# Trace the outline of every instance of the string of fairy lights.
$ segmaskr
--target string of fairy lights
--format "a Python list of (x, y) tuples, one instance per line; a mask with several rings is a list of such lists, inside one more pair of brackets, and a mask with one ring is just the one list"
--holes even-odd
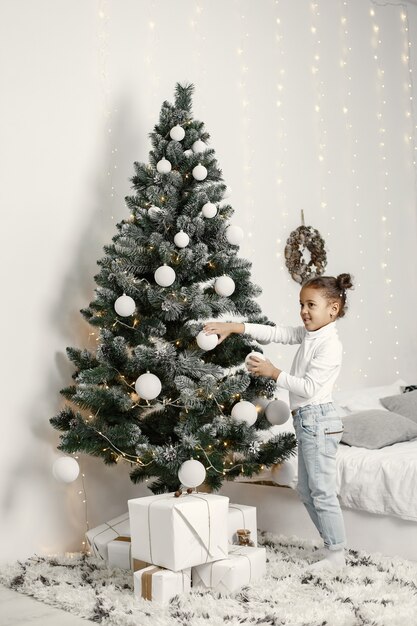
[[(287, 175), (288, 138), (285, 99), (286, 92), (285, 88), (288, 63), (286, 57), (285, 38), (284, 40), (285, 26), (283, 22), (282, 0), (275, 0), (275, 9), (274, 13), (275, 25), (275, 32), (276, 78), (276, 124), (277, 128), (276, 137), (276, 196), (277, 206), (280, 211), (280, 233), (288, 233), (288, 223), (289, 209), (285, 183)], [(286, 273), (285, 261), (283, 251), (286, 240), (281, 234), (276, 239), (277, 248), (276, 257), (280, 265), (280, 272)], [(289, 317), (288, 299), (281, 314)], [(278, 348), (277, 359), (282, 363), (283, 355)], [(287, 284), (291, 283), (293, 279), (287, 274)]]
[(116, 193), (114, 177), (115, 170), (117, 170), (117, 164), (116, 160), (118, 149), (114, 144), (113, 135), (113, 122), (112, 97), (110, 85), (108, 64), (109, 54), (109, 43), (110, 39), (109, 24), (110, 15), (109, 10), (109, 0), (99, 0), (97, 14), (98, 21), (97, 25), (98, 57), (98, 67), (99, 81), (102, 97), (102, 105), (103, 126), (107, 132), (111, 155), (108, 159), (108, 169), (106, 173), (109, 200), (105, 203), (109, 206), (111, 220), (114, 221), (113, 206)]
[[(417, 190), (416, 152), (417, 148), (415, 138), (415, 129), (417, 129), (416, 120), (414, 113), (414, 102), (413, 97), (414, 91), (413, 76), (411, 62), (411, 53), (412, 43), (410, 39), (410, 32), (408, 10), (407, 3), (399, 5), (401, 6), (399, 17), (402, 29), (403, 49), (401, 56), (404, 72), (403, 84), (407, 102), (405, 113), (405, 119), (408, 120), (408, 129), (404, 136), (405, 145), (409, 148), (410, 162), (410, 166), (414, 175), (414, 189)], [(398, 337), (395, 338), (395, 345), (399, 345)], [(393, 330), (398, 331), (398, 327), (396, 323)], [(395, 373), (399, 376), (400, 372), (398, 368)]]
[[(403, 51), (401, 57), (404, 69), (404, 81), (403, 85), (407, 104), (405, 108), (405, 117), (409, 124), (407, 130), (404, 135), (404, 141), (408, 150), (408, 159), (407, 159), (409, 170), (413, 172), (414, 189), (417, 191), (417, 167), (416, 169), (417, 148), (415, 136), (415, 132), (417, 128), (413, 95), (414, 91), (413, 71), (411, 61), (412, 43), (410, 39), (410, 25), (407, 4), (401, 4), (402, 10), (400, 16), (402, 25), (403, 43)], [(413, 213), (415, 209), (412, 204), (410, 208)]]
[(255, 243), (252, 232), (255, 218), (255, 203), (253, 193), (253, 183), (252, 164), (255, 152), (252, 130), (252, 105), (249, 93), (248, 82), (250, 78), (249, 57), (247, 47), (249, 43), (251, 22), (245, 10), (244, 6), (239, 0), (235, 0), (235, 9), (236, 21), (239, 25), (238, 34), (239, 43), (236, 49), (236, 54), (238, 70), (238, 79), (237, 83), (240, 108), (241, 138), (242, 153), (241, 158), (243, 174), (242, 178), (243, 186), (243, 209), (245, 214), (246, 232), (246, 249), (248, 254), (252, 259), (255, 252)]
[[(385, 288), (385, 307), (389, 319), (394, 319), (393, 313), (394, 295), (391, 287), (392, 279), (390, 271), (392, 224), (393, 219), (392, 202), (392, 190), (390, 184), (390, 168), (387, 147), (387, 117), (386, 113), (387, 103), (387, 94), (385, 86), (386, 78), (382, 58), (382, 37), (380, 21), (377, 16), (375, 3), (369, 10), (371, 29), (371, 43), (376, 72), (376, 82), (378, 101), (378, 108), (377, 112), (379, 143), (379, 155), (381, 166), (380, 184), (379, 188), (382, 193), (381, 205), (382, 211), (380, 218), (380, 228), (383, 244), (383, 256), (381, 262), (381, 266)], [(399, 343), (398, 336), (398, 326), (395, 322), (393, 326), (395, 347), (392, 356), (394, 361), (398, 361), (397, 348)], [(400, 373), (395, 362), (396, 374)], [(368, 356), (368, 361), (373, 357)]]
[[(382, 184), (384, 193), (382, 202), (383, 208), (383, 214), (381, 217), (381, 232), (384, 243), (383, 257), (381, 263), (381, 267), (383, 271), (385, 284), (389, 284), (391, 281), (389, 274), (389, 254), (390, 250), (387, 239), (392, 235), (389, 226), (391, 221), (390, 208), (392, 204), (391, 195), (391, 190), (389, 187), (389, 167), (387, 161), (386, 136), (386, 111), (387, 97), (385, 89), (385, 71), (382, 66), (381, 56), (382, 52), (382, 44), (380, 28), (376, 15), (375, 9), (371, 8), (369, 12), (372, 30), (371, 43), (374, 52), (373, 57), (375, 62), (376, 74), (376, 82), (378, 98), (378, 104), (377, 117), (379, 124), (378, 134), (379, 136), (379, 155), (383, 172)], [(387, 312), (389, 316), (393, 313), (390, 307)]]
[[(351, 61), (352, 47), (350, 35), (350, 24), (347, 0), (343, 0), (341, 5), (340, 22), (340, 37), (341, 49), (339, 63), (342, 77), (341, 82), (343, 97), (341, 115), (343, 116), (345, 131), (347, 138), (345, 145), (348, 152), (350, 173), (350, 194), (352, 206), (353, 223), (358, 227), (358, 221), (357, 216), (361, 210), (361, 200), (360, 187), (358, 179), (358, 162), (359, 140), (353, 124), (352, 107), (352, 94), (353, 84)], [(363, 237), (362, 232), (356, 232), (354, 236), (358, 238), (359, 254), (363, 256)], [(360, 294), (361, 286), (361, 282), (357, 282), (355, 288)], [(365, 264), (360, 267), (363, 273), (366, 269)], [(363, 298), (359, 296), (359, 303), (363, 305)], [(356, 319), (360, 319), (360, 314), (356, 313)], [(337, 383), (335, 389), (341, 389)], [(362, 368), (359, 368), (359, 373), (362, 373)], [(366, 327), (365, 332), (369, 332)], [(365, 372), (364, 377), (368, 374)]]
[(406, 98), (408, 100), (406, 109), (404, 114), (410, 125), (404, 135), (404, 141), (410, 152), (410, 159), (409, 163), (414, 172), (415, 179), (416, 181), (417, 173), (415, 168), (416, 164), (416, 145), (414, 132), (417, 127), (414, 123), (415, 118), (414, 113), (414, 104), (413, 95), (414, 91), (412, 67), (411, 66), (411, 44), (409, 32), (410, 28), (409, 23), (408, 8), (406, 4), (402, 4), (401, 9), (400, 18), (402, 27), (403, 43), (403, 50), (401, 55), (401, 59), (405, 72), (403, 85)]
[[(133, 455), (123, 451), (106, 435), (92, 425), (87, 423), (94, 417), (90, 415), (86, 422), (93, 431), (100, 436), (108, 447), (103, 448), (103, 452), (111, 450), (114, 456), (116, 463), (122, 460), (133, 465), (137, 465), (141, 467), (146, 467), (152, 464), (153, 460), (144, 463), (138, 455)], [(219, 469), (213, 465), (208, 455), (212, 448), (212, 444), (209, 444), (206, 451), (201, 445), (195, 445), (195, 455), (197, 459), (201, 458), (199, 453), (202, 453), (207, 464), (206, 469), (211, 469), (217, 473), (225, 475), (238, 467), (243, 474), (243, 462), (235, 463), (231, 461), (223, 462), (223, 468)], [(85, 474), (82, 474), (83, 491), (79, 491), (79, 495), (85, 495), (84, 480)], [(220, 442), (226, 448), (228, 445), (228, 441), (224, 440)], [(226, 462), (230, 466), (226, 468)], [(87, 515), (87, 504), (86, 506), (86, 517)], [(263, 464), (260, 469), (264, 469)], [(86, 498), (83, 502), (87, 503)], [(168, 402), (165, 404), (173, 404)], [(86, 522), (88, 526), (87, 517)]]
[[(114, 222), (113, 209), (113, 204), (116, 193), (113, 173), (117, 168), (117, 164), (115, 160), (118, 151), (117, 147), (113, 145), (112, 136), (112, 102), (108, 72), (109, 44), (110, 35), (109, 32), (109, 0), (99, 0), (98, 3), (96, 16), (97, 22), (96, 31), (98, 76), (102, 100), (101, 108), (102, 112), (103, 126), (106, 130), (108, 135), (111, 154), (108, 159), (107, 182), (106, 186), (108, 195), (108, 199), (105, 204), (110, 207), (110, 218)], [(78, 491), (78, 495), (81, 499), (84, 510), (84, 521), (86, 532), (89, 530), (88, 509), (88, 501), (86, 487), (86, 476), (83, 467), (83, 463), (78, 454), (74, 453), (73, 458), (77, 461), (80, 466), (80, 471), (81, 487)], [(100, 336), (93, 331), (88, 332), (88, 339), (87, 344), (89, 349), (95, 349), (95, 345), (91, 346), (92, 342), (97, 343)], [(81, 542), (81, 552), (85, 553), (88, 549), (84, 538)]]
[[(107, 135), (110, 152), (107, 159), (108, 167), (106, 174), (106, 189), (107, 197), (103, 203), (108, 209), (111, 221), (110, 228), (114, 228), (113, 224), (114, 220), (113, 209), (116, 196), (116, 189), (114, 179), (114, 174), (117, 167), (118, 147), (114, 144), (113, 133), (113, 112), (117, 113), (117, 109), (112, 110), (113, 104), (109, 76), (108, 62), (110, 53), (109, 49), (110, 33), (109, 27), (110, 13), (110, 0), (98, 0), (96, 14), (96, 32), (98, 81), (102, 99), (101, 103), (102, 125)], [(88, 503), (86, 487), (86, 476), (83, 467), (83, 463), (78, 454), (74, 453), (73, 458), (80, 464), (80, 471), (81, 487), (78, 491), (84, 510), (85, 526), (87, 531), (89, 530), (88, 509)], [(87, 348), (94, 350), (100, 339), (99, 334), (93, 331), (89, 331), (87, 339)], [(81, 541), (81, 551), (85, 552), (87, 548), (86, 540)]]
[(314, 98), (313, 105), (316, 122), (317, 136), (317, 156), (320, 167), (319, 180), (320, 178), (320, 191), (319, 202), (323, 213), (328, 206), (327, 195), (327, 179), (331, 174), (331, 170), (328, 164), (327, 153), (327, 130), (324, 115), (326, 95), (326, 87), (320, 61), (322, 54), (322, 34), (323, 25), (321, 20), (320, 5), (318, 0), (313, 0), (310, 4), (311, 14), (312, 16), (310, 29), (312, 38), (312, 45), (313, 57), (311, 67), (311, 71), (314, 89)]

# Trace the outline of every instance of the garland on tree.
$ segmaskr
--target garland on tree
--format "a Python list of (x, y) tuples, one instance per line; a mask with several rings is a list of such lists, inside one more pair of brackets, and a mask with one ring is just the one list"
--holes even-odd
[[(240, 475), (249, 476), (289, 457), (297, 446), (293, 434), (274, 436), (267, 441), (262, 437), (269, 426), (263, 408), (275, 391), (275, 383), (269, 379), (253, 377), (242, 363), (249, 352), (260, 349), (252, 338), (236, 334), (216, 347), (201, 347), (204, 338), (198, 337), (204, 321), (220, 317), (269, 324), (254, 299), (261, 291), (250, 279), (251, 262), (238, 257), (238, 244), (242, 234), (237, 226), (229, 223), (234, 211), (226, 199), (230, 191), (224, 183), (203, 123), (193, 119), (191, 108), (192, 85), (178, 85), (174, 105), (164, 101), (158, 123), (151, 134), (152, 149), (147, 164), (136, 163), (132, 181), (135, 193), (125, 199), (131, 216), (117, 225), (117, 232), (99, 263), (94, 300), (81, 312), (88, 322), (99, 329), (96, 350), (68, 348), (66, 353), (75, 366), (74, 383), (60, 392), (68, 402), (50, 422), (62, 433), (59, 449), (69, 453), (81, 451), (102, 458), (107, 465), (122, 460), (130, 464), (132, 482), (153, 480), (150, 487), (154, 493), (176, 490), (179, 485), (178, 470), (187, 459), (199, 459), (207, 470), (206, 481), (212, 489), (218, 489), (224, 479), (231, 480)], [(232, 410), (242, 400), (256, 405), (255, 423), (247, 421), (239, 406), (232, 417)]]

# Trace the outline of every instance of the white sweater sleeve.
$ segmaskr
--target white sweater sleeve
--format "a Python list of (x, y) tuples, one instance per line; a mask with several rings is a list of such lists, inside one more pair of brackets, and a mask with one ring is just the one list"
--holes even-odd
[(245, 328), (244, 333), (250, 336), (261, 344), (266, 344), (271, 342), (275, 342), (285, 344), (301, 344), (305, 334), (305, 328), (302, 326), (296, 327), (278, 326), (271, 326), (267, 325), (244, 323)]
[(314, 397), (323, 386), (337, 373), (340, 368), (342, 360), (342, 348), (341, 344), (332, 344), (323, 347), (313, 358), (307, 369), (306, 373), (304, 377), (297, 377), (282, 371), (278, 377), (277, 382), (279, 387), (286, 389), (295, 394), (302, 397), (309, 398)]

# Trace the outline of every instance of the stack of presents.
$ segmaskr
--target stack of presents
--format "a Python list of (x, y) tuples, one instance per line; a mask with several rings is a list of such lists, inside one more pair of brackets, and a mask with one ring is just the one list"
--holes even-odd
[(107, 562), (109, 566), (133, 570), (134, 592), (137, 597), (164, 603), (168, 602), (173, 596), (190, 591), (191, 586), (210, 589), (223, 593), (233, 592), (263, 576), (266, 568), (265, 548), (257, 547), (257, 524), (255, 507), (237, 504), (229, 504), (229, 498), (220, 495), (194, 492), (182, 494), (178, 497), (172, 493), (133, 499), (128, 501), (129, 512), (87, 532), (87, 541), (93, 554)]

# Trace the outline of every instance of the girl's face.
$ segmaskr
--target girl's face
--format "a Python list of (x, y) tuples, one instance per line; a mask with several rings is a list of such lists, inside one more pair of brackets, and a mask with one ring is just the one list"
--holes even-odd
[(302, 288), (300, 292), (300, 315), (304, 323), (306, 330), (311, 331), (318, 330), (336, 319), (339, 308), (339, 303), (335, 302), (330, 302), (324, 295), (322, 290), (307, 286)]

